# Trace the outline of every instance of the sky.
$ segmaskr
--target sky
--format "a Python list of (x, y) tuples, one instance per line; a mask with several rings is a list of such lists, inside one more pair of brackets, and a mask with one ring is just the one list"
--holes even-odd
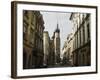
[(50, 38), (53, 36), (53, 33), (57, 27), (57, 23), (58, 24), (60, 31), (60, 36), (61, 44), (60, 42), (61, 46), (61, 51), (62, 49), (62, 48), (66, 39), (67, 39), (67, 35), (71, 33), (72, 31), (73, 24), (72, 23), (69, 19), (71, 14), (72, 13), (69, 13), (65, 12), (67, 13), (63, 12), (65, 13), (61, 12), (52, 12), (40, 11), (40, 12), (43, 16), (44, 24), (45, 28), (44, 31), (48, 31)]

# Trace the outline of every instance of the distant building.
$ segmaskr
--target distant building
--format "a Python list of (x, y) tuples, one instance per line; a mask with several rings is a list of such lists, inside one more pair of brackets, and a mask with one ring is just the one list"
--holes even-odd
[(42, 16), (39, 11), (34, 11), (24, 10), (23, 13), (23, 68), (26, 69), (32, 68), (39, 67), (42, 65), (43, 65), (43, 55), (44, 57), (43, 50), (43, 37), (44, 23)]
[(55, 50), (54, 43), (54, 39), (52, 37), (50, 40), (50, 51), (48, 59), (49, 61), (49, 66), (54, 66), (55, 64)]
[(49, 67), (53, 67), (55, 64), (60, 63), (60, 29), (58, 27), (58, 23), (57, 26), (56, 30), (55, 30), (52, 38), (50, 39), (49, 35), (47, 31), (44, 31), (43, 39), (44, 49), (44, 65), (47, 65)]
[(73, 56), (72, 58), (73, 54), (72, 55), (73, 47), (73, 33), (70, 33), (67, 37), (66, 41), (65, 42), (62, 50), (63, 58), (63, 64), (65, 64), (67, 66), (73, 66)]
[(87, 66), (91, 65), (91, 41), (90, 30), (91, 26), (90, 28), (91, 24), (90, 26), (91, 21), (90, 18), (90, 14), (86, 13), (72, 13), (70, 17), (70, 19), (73, 23), (73, 27), (74, 25), (73, 30), (73, 35), (74, 33), (73, 42), (73, 57), (74, 61), (73, 59), (74, 63), (74, 66)]
[(54, 32), (53, 36), (54, 46), (55, 58), (55, 64), (60, 63), (60, 28), (59, 30), (58, 25), (57, 23), (57, 27), (55, 31)]
[(54, 64), (55, 58), (54, 45), (54, 40), (52, 39), (50, 39), (48, 31), (44, 31), (43, 39), (44, 37), (43, 41), (44, 45), (44, 65), (47, 66), (53, 66)]
[(52, 39), (50, 39), (50, 47), (49, 60), (49, 65), (52, 66), (55, 64), (55, 58), (54, 45), (54, 40)]
[(44, 65), (48, 65), (49, 64), (49, 60), (50, 50), (50, 38), (48, 32), (49, 31), (44, 31), (43, 36), (43, 41), (44, 53), (44, 63), (43, 61)]

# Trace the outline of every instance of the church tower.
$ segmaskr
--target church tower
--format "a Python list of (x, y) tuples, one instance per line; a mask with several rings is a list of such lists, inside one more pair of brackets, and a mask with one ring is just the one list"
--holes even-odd
[(58, 26), (58, 25), (57, 23), (57, 27), (54, 33), (54, 46), (55, 50), (54, 48), (55, 52), (55, 64), (58, 64), (60, 61), (60, 30)]

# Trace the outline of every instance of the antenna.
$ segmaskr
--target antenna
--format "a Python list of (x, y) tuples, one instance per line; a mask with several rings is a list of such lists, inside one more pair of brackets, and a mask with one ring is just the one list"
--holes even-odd
[(56, 15), (57, 25), (57, 29), (59, 29), (58, 26), (59, 28), (58, 23), (58, 15)]
[(56, 15), (57, 25), (58, 27), (58, 15)]

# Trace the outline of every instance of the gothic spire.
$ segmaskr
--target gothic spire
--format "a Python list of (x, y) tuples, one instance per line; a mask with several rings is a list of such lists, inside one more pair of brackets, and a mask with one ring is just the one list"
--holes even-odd
[(57, 22), (57, 27), (55, 31), (56, 32), (58, 32), (59, 34), (60, 31), (58, 23)]

